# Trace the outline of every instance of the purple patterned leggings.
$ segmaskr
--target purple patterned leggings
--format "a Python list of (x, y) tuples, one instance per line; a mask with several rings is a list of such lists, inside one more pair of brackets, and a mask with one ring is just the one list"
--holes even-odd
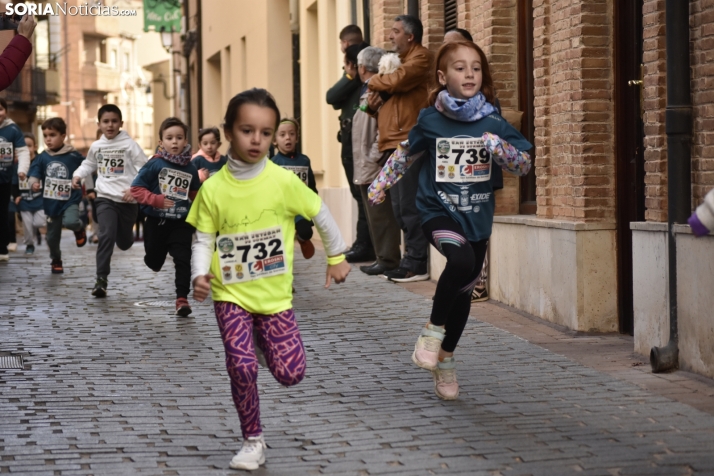
[(257, 330), (257, 343), (263, 351), (270, 370), (277, 381), (284, 386), (297, 385), (304, 377), (306, 365), (304, 348), (296, 321), (294, 311), (290, 309), (276, 314), (268, 315), (252, 314), (234, 303), (226, 302), (215, 302), (214, 307), (226, 354), (226, 365), (231, 381), (232, 396), (240, 419), (242, 433), (244, 438), (262, 435), (258, 390), (257, 386), (258, 364), (254, 349), (253, 328)]

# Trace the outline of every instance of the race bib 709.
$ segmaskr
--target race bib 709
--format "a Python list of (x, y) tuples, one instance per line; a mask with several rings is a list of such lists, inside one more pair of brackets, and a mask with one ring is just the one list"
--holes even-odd
[(191, 183), (192, 177), (190, 173), (166, 167), (159, 172), (159, 187), (162, 194), (173, 200), (189, 200), (189, 188)]

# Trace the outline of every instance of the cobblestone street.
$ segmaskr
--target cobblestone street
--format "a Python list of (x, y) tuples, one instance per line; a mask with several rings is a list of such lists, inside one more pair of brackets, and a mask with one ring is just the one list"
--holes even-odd
[[(714, 416), (576, 362), (480, 320), (474, 312), (456, 352), (461, 395), (456, 402), (443, 402), (434, 395), (431, 374), (414, 366), (410, 359), (413, 344), (430, 311), (430, 298), (353, 269), (346, 284), (324, 290), (324, 255), (319, 252), (310, 262), (296, 257), (295, 306), (309, 359), (306, 379), (293, 389), (280, 387), (265, 368), (260, 370), (262, 418), (268, 449), (266, 467), (252, 474), (341, 474), (628, 475), (714, 474)], [(227, 465), (242, 441), (224, 364), (223, 350), (211, 303), (195, 304), (191, 319), (173, 317), (173, 266), (169, 260), (158, 275), (144, 266), (141, 242), (127, 252), (115, 251), (107, 299), (92, 299), (95, 244), (78, 250), (67, 231), (63, 241), (65, 275), (51, 276), (46, 244), (39, 247), (34, 257), (14, 252), (9, 263), (0, 263), (0, 355), (22, 354), (24, 370), (0, 370), (0, 473), (35, 475), (181, 475), (236, 474)]]

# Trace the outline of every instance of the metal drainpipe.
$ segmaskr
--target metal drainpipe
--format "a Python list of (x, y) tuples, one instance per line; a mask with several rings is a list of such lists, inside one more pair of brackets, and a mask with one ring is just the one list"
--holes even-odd
[(669, 296), (670, 336), (668, 344), (663, 347), (653, 347), (650, 354), (650, 362), (654, 373), (678, 368), (678, 327), (676, 242), (673, 225), (686, 223), (691, 211), (691, 152), (692, 130), (692, 108), (690, 86), (689, 15), (689, 2), (680, 0), (666, 0), (667, 105), (666, 110), (666, 118), (668, 181), (668, 262)]

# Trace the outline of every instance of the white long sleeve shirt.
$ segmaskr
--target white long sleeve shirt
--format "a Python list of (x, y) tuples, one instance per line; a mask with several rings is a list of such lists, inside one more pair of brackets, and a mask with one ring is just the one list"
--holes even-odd
[(105, 198), (117, 202), (125, 202), (123, 198), (125, 191), (130, 189), (132, 183), (139, 171), (148, 160), (140, 146), (125, 131), (121, 131), (114, 139), (107, 139), (104, 135), (92, 144), (86, 158), (74, 173), (74, 177), (86, 178), (97, 170), (98, 176), (95, 186), (95, 190), (98, 198)]

